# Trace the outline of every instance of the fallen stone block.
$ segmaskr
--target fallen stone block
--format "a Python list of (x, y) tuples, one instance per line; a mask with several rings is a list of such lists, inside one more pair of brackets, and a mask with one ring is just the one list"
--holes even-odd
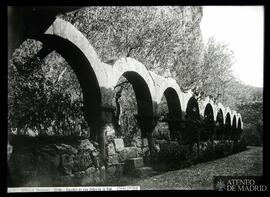
[(143, 158), (139, 157), (140, 158), (135, 158), (129, 159), (125, 161), (124, 172), (127, 173), (127, 174), (133, 170), (144, 166)]
[(125, 147), (124, 148), (124, 143), (123, 139), (119, 138), (115, 138), (117, 139), (114, 139), (114, 143), (116, 152), (121, 152)]
[(120, 161), (124, 161), (129, 159), (138, 157), (139, 155), (139, 148), (135, 147), (125, 147), (119, 154), (119, 159)]
[(113, 143), (109, 143), (107, 146), (107, 154), (110, 155), (114, 155), (115, 153), (115, 148)]

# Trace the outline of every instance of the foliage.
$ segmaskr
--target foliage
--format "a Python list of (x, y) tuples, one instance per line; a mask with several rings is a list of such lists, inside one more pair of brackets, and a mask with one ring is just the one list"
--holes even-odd
[(87, 135), (87, 125), (83, 117), (82, 110), (82, 97), (78, 82), (76, 77), (66, 61), (58, 54), (54, 52), (48, 55), (45, 59), (41, 60), (36, 55), (42, 46), (39, 42), (32, 40), (26, 40), (14, 53), (9, 67), (8, 94), (8, 100), (9, 110), (8, 117), (9, 125), (9, 130), (16, 130), (18, 134), (29, 135)]
[(171, 73), (175, 71), (174, 75), (183, 87), (189, 86), (196, 82), (194, 75), (199, 73), (199, 68), (202, 62), (202, 40), (199, 27), (201, 10), (201, 7), (163, 6), (143, 6), (137, 7), (127, 6), (129, 7), (122, 6), (120, 7), (89, 7), (60, 16), (62, 18), (70, 22), (83, 33), (94, 47), (102, 60), (106, 62), (107, 60), (114, 59), (125, 56), (134, 58), (143, 63), (148, 69), (156, 71), (160, 75), (164, 70), (168, 68)]
[(238, 106), (240, 112), (241, 112), (243, 120), (246, 124), (244, 126), (244, 131), (243, 136), (247, 144), (252, 145), (262, 145), (263, 141), (263, 105), (262, 101), (256, 101), (258, 102), (254, 102), (244, 103)]
[(200, 84), (200, 94), (204, 96), (208, 96), (215, 101), (219, 100), (225, 96), (225, 88), (227, 88), (229, 83), (233, 78), (232, 70), (232, 66), (234, 62), (233, 52), (229, 49), (227, 44), (223, 43), (217, 42), (214, 37), (210, 37), (206, 46), (204, 50), (204, 59), (203, 63), (201, 76), (199, 80)]

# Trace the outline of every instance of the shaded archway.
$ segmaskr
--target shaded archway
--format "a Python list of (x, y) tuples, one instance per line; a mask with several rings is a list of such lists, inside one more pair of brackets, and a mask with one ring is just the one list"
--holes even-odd
[(238, 122), (237, 126), (238, 124), (237, 128), (241, 130), (242, 129), (242, 125), (241, 118), (238, 118)]
[[(168, 124), (169, 133), (170, 139), (174, 140), (179, 138), (180, 126), (180, 122), (182, 118), (182, 111), (180, 101), (177, 92), (174, 88), (170, 87), (169, 87), (163, 92), (163, 96), (160, 103), (159, 104), (159, 115), (162, 115), (161, 120), (163, 122)], [(161, 114), (164, 109), (162, 108), (166, 108), (165, 114)], [(165, 100), (164, 98), (165, 96)]]
[(225, 121), (224, 136), (225, 139), (229, 139), (230, 138), (231, 124), (231, 117), (229, 111), (226, 115)]
[(199, 108), (197, 100), (193, 97), (191, 97), (187, 103), (186, 114), (185, 118), (186, 124), (184, 133), (185, 133), (184, 137), (182, 138), (184, 142), (188, 142), (189, 146), (189, 150), (190, 154), (193, 154), (193, 146), (196, 142), (197, 151), (196, 149), (197, 154), (196, 158), (199, 159), (200, 157), (200, 140), (201, 122), (200, 117)]
[(33, 39), (40, 40), (43, 44), (44, 49), (42, 55), (41, 53), (41, 58), (45, 57), (49, 53), (54, 50), (60, 54), (69, 64), (75, 73), (77, 77), (81, 87), (83, 95), (84, 106), (83, 109), (84, 115), (87, 122), (91, 129), (90, 135), (92, 139), (98, 141), (98, 137), (97, 135), (102, 123), (101, 122), (101, 96), (100, 89), (95, 73), (92, 68), (92, 66), (82, 51), (76, 46), (68, 40), (58, 36), (52, 35), (42, 35), (34, 36)]
[(197, 100), (193, 97), (191, 97), (188, 102), (187, 104), (186, 115), (186, 119), (195, 120), (200, 120), (199, 108)]
[(231, 133), (231, 139), (235, 139), (237, 135), (236, 136), (237, 132), (237, 122), (236, 117), (234, 114), (233, 119)]
[(219, 109), (217, 115), (216, 126), (217, 126), (216, 130), (216, 134), (214, 138), (216, 140), (222, 140), (224, 136), (224, 120), (223, 113), (222, 109)]
[(141, 76), (137, 73), (133, 71), (128, 71), (124, 73), (123, 72), (122, 76), (125, 77), (132, 86), (133, 90), (134, 90), (137, 104), (137, 114), (133, 114), (137, 120), (139, 126), (141, 130), (142, 137), (146, 137), (148, 128), (150, 123), (153, 117), (153, 111), (151, 94), (147, 84), (143, 78), (142, 76)]
[(214, 124), (214, 114), (213, 109), (210, 103), (208, 103), (205, 108), (204, 113), (204, 120), (205, 128), (202, 132), (200, 138), (201, 136), (201, 141), (206, 141), (210, 139), (210, 136), (212, 136), (214, 131), (213, 132)]

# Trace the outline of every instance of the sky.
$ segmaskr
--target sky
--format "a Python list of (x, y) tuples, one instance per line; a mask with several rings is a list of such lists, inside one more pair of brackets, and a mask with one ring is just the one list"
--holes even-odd
[(233, 50), (236, 61), (233, 67), (234, 76), (242, 81), (243, 83), (257, 87), (263, 87), (263, 59), (264, 57), (263, 52), (264, 38), (263, 40), (264, 33), (264, 10), (263, 6), (203, 6), (203, 17), (201, 23), (201, 28), (204, 42), (207, 43), (208, 37), (214, 36), (217, 41), (225, 42), (229, 44), (229, 48)]

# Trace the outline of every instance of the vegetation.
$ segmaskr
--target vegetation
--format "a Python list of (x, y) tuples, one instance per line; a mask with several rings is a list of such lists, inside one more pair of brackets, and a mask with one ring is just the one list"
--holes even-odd
[[(166, 77), (173, 77), (178, 83), (183, 91), (191, 89), (201, 97), (209, 96), (215, 101), (231, 107), (239, 109), (246, 127), (252, 129), (252, 136), (262, 129), (262, 114), (258, 107), (252, 103), (259, 100), (262, 107), (262, 92), (236, 81), (233, 76), (231, 69), (234, 62), (233, 53), (225, 43), (221, 43), (212, 38), (204, 45), (200, 29), (200, 22), (202, 15), (202, 7), (179, 6), (115, 7), (111, 7), (88, 7), (58, 16), (59, 17), (70, 22), (83, 33), (96, 50), (102, 61), (107, 62), (124, 56), (131, 57), (143, 63), (148, 69)], [(66, 61), (56, 52), (51, 53), (45, 59), (41, 60), (35, 56), (43, 45), (39, 42), (27, 39), (14, 53), (9, 68), (9, 90), (8, 94), (9, 114), (9, 130), (17, 129), (17, 134), (46, 135), (69, 135), (88, 136), (90, 130), (83, 117), (82, 110), (82, 93), (76, 76)], [(119, 86), (115, 88), (116, 106), (119, 106), (117, 116), (121, 129), (118, 135), (124, 136), (129, 142), (134, 135), (140, 135), (134, 116), (137, 106), (134, 92), (130, 83), (124, 77), (119, 80)], [(163, 113), (168, 113), (167, 105), (163, 104)], [(256, 114), (257, 119), (249, 119)], [(162, 99), (166, 104), (166, 99)]]

